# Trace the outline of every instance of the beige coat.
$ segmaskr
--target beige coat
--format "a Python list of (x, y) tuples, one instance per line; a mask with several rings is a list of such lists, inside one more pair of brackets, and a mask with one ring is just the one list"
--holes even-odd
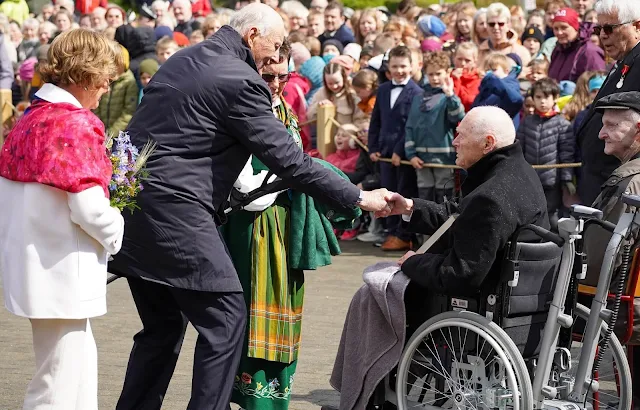
[[(336, 96), (333, 103), (336, 107), (336, 121), (342, 124), (353, 124), (367, 116), (357, 107), (358, 97), (353, 93), (354, 108), (349, 105), (345, 90)], [(329, 95), (325, 87), (321, 87), (314, 95), (308, 109), (307, 114), (308, 120), (314, 120), (317, 116), (318, 103), (324, 100), (330, 100)]]

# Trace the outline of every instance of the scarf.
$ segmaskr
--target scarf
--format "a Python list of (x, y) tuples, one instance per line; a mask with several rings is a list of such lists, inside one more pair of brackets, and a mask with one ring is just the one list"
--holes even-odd
[(103, 123), (91, 111), (77, 107), (69, 103), (53, 103), (43, 100), (37, 100), (9, 134), (0, 153), (0, 176), (12, 181), (27, 183), (39, 183), (72, 193), (78, 193), (94, 186), (101, 186), (109, 198), (108, 186), (112, 173), (112, 167), (104, 145), (105, 136)]
[(558, 113), (559, 112), (555, 108), (546, 113), (542, 113), (542, 112), (536, 109), (535, 112), (535, 114), (542, 118), (551, 118), (557, 115)]

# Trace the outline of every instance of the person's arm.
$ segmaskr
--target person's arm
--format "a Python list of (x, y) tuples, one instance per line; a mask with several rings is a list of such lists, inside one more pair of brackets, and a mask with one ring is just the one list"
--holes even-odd
[(318, 103), (326, 99), (326, 94), (323, 86), (314, 94), (308, 108), (307, 113), (307, 121), (315, 120), (317, 117), (317, 113)]
[(415, 127), (419, 120), (420, 112), (419, 107), (420, 103), (419, 99), (415, 98), (412, 102), (410, 111), (405, 127), (404, 152), (408, 160), (410, 160), (415, 157), (416, 157), (417, 153), (415, 149), (415, 134), (414, 136)]
[(8, 41), (8, 37), (0, 34), (0, 89), (11, 89), (14, 80), (14, 76), (13, 65), (9, 56), (4, 42)]
[[(290, 183), (291, 187), (314, 197), (319, 197), (338, 207), (353, 207), (359, 202), (360, 190), (348, 181), (314, 161), (307, 155), (302, 152), (288, 133), (282, 122), (274, 117), (270, 103), (270, 93), (265, 84), (247, 82), (238, 92), (234, 100), (230, 102), (226, 123), (229, 134), (237, 136), (238, 140), (254, 155), (279, 177)], [(367, 194), (360, 206), (365, 210), (370, 207), (384, 209), (380, 201), (384, 201), (381, 194)]]
[(379, 140), (381, 123), (381, 116), (379, 104), (379, 99), (376, 99), (372, 113), (368, 133), (368, 143), (369, 153), (371, 154), (380, 152)]
[[(558, 149), (558, 155), (560, 163), (573, 163), (575, 156), (575, 139), (573, 135), (573, 130), (571, 125), (567, 120), (563, 120), (563, 125), (559, 128)], [(572, 182), (573, 180), (573, 168), (560, 168), (560, 178), (563, 183)]]
[(465, 115), (465, 111), (464, 107), (460, 98), (454, 94), (454, 95), (447, 97), (446, 103), (447, 105), (447, 119), (450, 124), (454, 127), (463, 119)]
[[(504, 247), (508, 239), (509, 232), (516, 229), (504, 223), (500, 210), (501, 206), (489, 197), (478, 197), (473, 200), (458, 217), (451, 228), (452, 246), (441, 254), (426, 254), (410, 256), (402, 265), (401, 269), (411, 280), (435, 293), (447, 294), (458, 289), (478, 288), (486, 277), (497, 256), (498, 251)], [(469, 227), (473, 227), (473, 232), (469, 232)]]
[(125, 130), (137, 107), (138, 101), (139, 90), (135, 80), (134, 80), (132, 76), (131, 81), (127, 81), (123, 90), (124, 94), (124, 107), (119, 117), (114, 120), (110, 127), (110, 131), (114, 132), (117, 130)]
[(121, 214), (117, 209), (110, 206), (109, 199), (106, 198), (102, 187), (98, 186), (97, 185), (77, 193), (67, 193), (67, 197), (71, 220), (90, 236), (98, 242), (112, 255), (117, 253), (121, 248), (124, 230), (124, 220)]
[(405, 198), (399, 194), (395, 193), (390, 196), (390, 206), (392, 204), (391, 215), (401, 215), (404, 221), (409, 223), (408, 228), (412, 232), (425, 234), (429, 235), (434, 233), (450, 216), (448, 212), (445, 204), (439, 204), (434, 202), (421, 199), (413, 199)]
[(464, 82), (462, 78), (454, 78), (456, 86), (456, 93), (465, 107), (471, 107), (475, 99), (479, 93), (480, 82), (480, 78), (474, 79), (466, 83)]

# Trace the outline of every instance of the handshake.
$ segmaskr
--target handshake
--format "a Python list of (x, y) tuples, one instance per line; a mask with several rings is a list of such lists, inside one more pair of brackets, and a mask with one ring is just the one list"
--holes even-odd
[(359, 203), (359, 207), (363, 210), (373, 212), (376, 218), (381, 218), (396, 215), (410, 215), (413, 210), (413, 200), (405, 198), (399, 194), (391, 192), (383, 188), (371, 191), (363, 191), (362, 201)]

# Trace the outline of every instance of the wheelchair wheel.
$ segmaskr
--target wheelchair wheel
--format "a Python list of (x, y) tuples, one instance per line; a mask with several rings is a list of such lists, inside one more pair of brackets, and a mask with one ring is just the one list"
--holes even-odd
[(424, 409), (477, 409), (482, 410), (495, 409), (528, 410), (533, 408), (533, 396), (531, 383), (525, 363), (514, 343), (498, 325), (473, 312), (462, 311), (441, 313), (423, 324), (413, 335), (405, 348), (397, 373), (396, 388), (398, 410), (405, 410), (417, 407)]
[[(632, 396), (632, 379), (624, 348), (613, 333), (608, 346), (599, 368), (593, 378), (598, 382), (599, 388), (595, 391), (591, 390), (587, 393), (586, 402), (590, 404), (594, 410), (631, 410)], [(574, 312), (573, 341), (571, 348), (571, 368), (568, 373), (571, 377), (575, 377), (577, 366), (581, 359), (582, 338), (590, 312), (584, 305), (578, 304)], [(608, 326), (604, 322), (600, 330), (600, 342), (604, 336)]]

